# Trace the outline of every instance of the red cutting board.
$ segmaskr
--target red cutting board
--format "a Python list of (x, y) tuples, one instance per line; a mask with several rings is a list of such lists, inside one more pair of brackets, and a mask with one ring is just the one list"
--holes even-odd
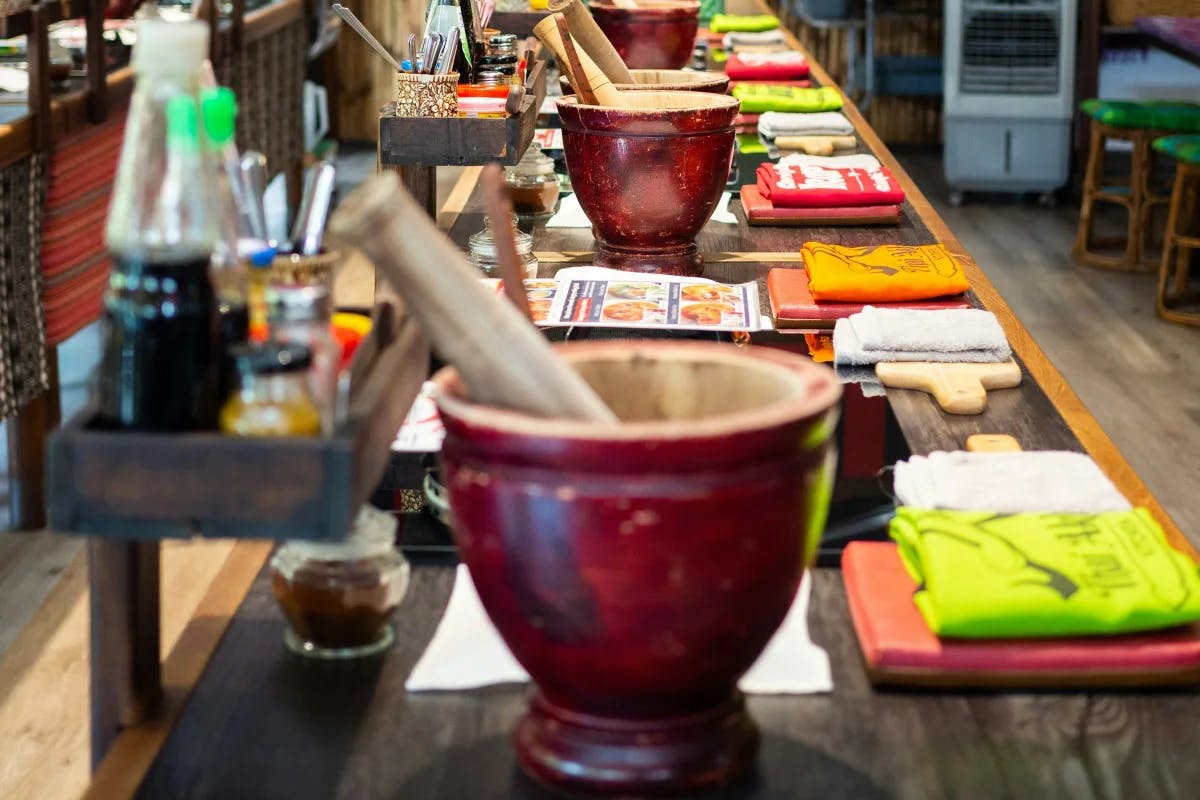
[(740, 195), (749, 225), (798, 226), (816, 227), (879, 224), (898, 224), (902, 206), (894, 205), (846, 207), (774, 207), (769, 199), (763, 197), (756, 185), (748, 184), (741, 187)]
[(849, 607), (870, 680), (875, 684), (948, 688), (971, 687), (996, 688), (1085, 688), (1193, 684), (1200, 683), (1200, 624), (1150, 633), (1118, 636), (1040, 639), (982, 640), (940, 639), (931, 632), (911, 599), (917, 585), (904, 569), (894, 544), (883, 542), (853, 542), (843, 551), (842, 568)]
[[(769, 271), (766, 282), (772, 314), (777, 329), (800, 328), (832, 328), (837, 320), (859, 312), (868, 304), (862, 303), (830, 301), (819, 303), (814, 300), (809, 289), (809, 277), (804, 269), (774, 268)], [(870, 303), (875, 307), (932, 310), (960, 309), (971, 308), (971, 304), (961, 294), (950, 297), (924, 301)]]

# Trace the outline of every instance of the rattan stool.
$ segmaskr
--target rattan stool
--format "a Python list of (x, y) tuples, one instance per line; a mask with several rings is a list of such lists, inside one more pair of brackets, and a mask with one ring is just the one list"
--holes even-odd
[[(1200, 291), (1190, 288), (1190, 270), (1193, 252), (1200, 251), (1200, 149), (1200, 136), (1173, 136), (1154, 141), (1154, 149), (1172, 155), (1178, 159), (1176, 176), (1172, 193), (1159, 275), (1156, 313), (1160, 318), (1177, 323), (1200, 326)], [(1181, 306), (1192, 305), (1196, 307), (1193, 311), (1176, 310)]]
[[(1154, 269), (1155, 262), (1144, 259), (1147, 247), (1156, 237), (1153, 215), (1156, 207), (1167, 208), (1169, 195), (1155, 192), (1151, 184), (1154, 161), (1150, 143), (1164, 132), (1137, 128), (1120, 128), (1093, 120), (1088, 161), (1083, 185), (1080, 217), (1076, 240), (1072, 253), (1076, 261), (1100, 269), (1132, 271)], [(1127, 187), (1103, 175), (1106, 143), (1111, 139), (1131, 141), (1132, 145), (1129, 183)], [(1094, 235), (1095, 213), (1099, 202), (1123, 206), (1127, 210), (1128, 219), (1125, 237), (1097, 240)], [(1095, 251), (1094, 247), (1124, 243), (1121, 255), (1105, 255)]]

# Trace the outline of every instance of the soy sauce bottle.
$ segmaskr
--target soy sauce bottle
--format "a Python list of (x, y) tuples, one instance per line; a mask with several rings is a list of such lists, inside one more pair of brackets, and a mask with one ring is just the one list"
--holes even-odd
[(104, 305), (105, 332), (96, 395), (101, 426), (150, 431), (183, 431), (215, 428), (220, 399), (217, 384), (220, 359), (218, 301), (209, 270), (219, 235), (213, 172), (205, 168), (198, 103), (200, 70), (208, 48), (208, 27), (197, 21), (175, 22), (148, 19), (141, 22), (132, 64), (137, 79), (106, 228), (106, 243), (114, 264)]

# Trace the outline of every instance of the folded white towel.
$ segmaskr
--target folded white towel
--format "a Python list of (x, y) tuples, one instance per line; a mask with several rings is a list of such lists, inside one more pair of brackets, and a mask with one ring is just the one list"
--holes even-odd
[(1062, 451), (1031, 451), (992, 453), (958, 451), (944, 452), (938, 451), (925, 456), (914, 456), (896, 463), (894, 473), (894, 493), (903, 505), (926, 508), (1005, 513), (1094, 513), (1129, 509), (1130, 505), (1089, 456), (1081, 453)]
[(796, 165), (800, 166), (809, 165), (846, 169), (879, 169), (881, 165), (877, 158), (869, 154), (856, 154), (836, 156), (818, 156), (796, 153), (781, 157), (778, 162), (781, 166)]
[[(546, 228), (591, 228), (592, 224), (581, 206), (575, 193), (571, 193), (562, 197), (557, 211), (546, 223)], [(732, 192), (725, 192), (710, 218), (710, 222), (737, 224), (737, 218), (729, 208), (729, 204), (732, 198)]]
[(768, 111), (761, 114), (757, 124), (759, 134), (766, 139), (773, 139), (780, 135), (807, 136), (847, 136), (855, 134), (853, 124), (840, 111), (833, 111), (809, 113), (773, 112)]
[(757, 32), (731, 32), (726, 34), (723, 39), (724, 48), (736, 50), (738, 46), (782, 45), (786, 43), (782, 31), (776, 30)]
[(835, 323), (833, 341), (836, 365), (863, 365), (885, 362), (931, 361), (984, 363), (1005, 361), (1011, 357), (1011, 349), (993, 313), (977, 309), (925, 310), (883, 309), (867, 306), (862, 311)]
[[(406, 691), (461, 690), (503, 683), (525, 682), (530, 678), (516, 661), (485, 612), (466, 567), (459, 564), (450, 601), (433, 638), (405, 683)], [(796, 694), (826, 692), (833, 688), (828, 654), (810, 639), (807, 626), (807, 612), (811, 589), (811, 578), (806, 574), (788, 615), (756, 663), (738, 684), (744, 692), (766, 694)]]
[(840, 384), (857, 384), (864, 397), (881, 397), (886, 396), (886, 390), (876, 374), (873, 366), (847, 366), (834, 364), (834, 369), (836, 378)]

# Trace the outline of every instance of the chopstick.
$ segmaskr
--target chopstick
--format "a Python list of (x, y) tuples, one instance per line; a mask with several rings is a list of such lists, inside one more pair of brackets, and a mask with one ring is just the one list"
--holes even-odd
[(507, 297), (528, 320), (533, 321), (524, 285), (524, 275), (516, 248), (511, 215), (511, 204), (504, 191), (503, 169), (497, 164), (493, 163), (485, 167), (480, 176), (480, 183), (483, 189), (486, 213), (492, 228), (499, 271)]
[(398, 72), (405, 71), (390, 52), (371, 34), (351, 10), (341, 4), (335, 3), (331, 8), (383, 58)]

